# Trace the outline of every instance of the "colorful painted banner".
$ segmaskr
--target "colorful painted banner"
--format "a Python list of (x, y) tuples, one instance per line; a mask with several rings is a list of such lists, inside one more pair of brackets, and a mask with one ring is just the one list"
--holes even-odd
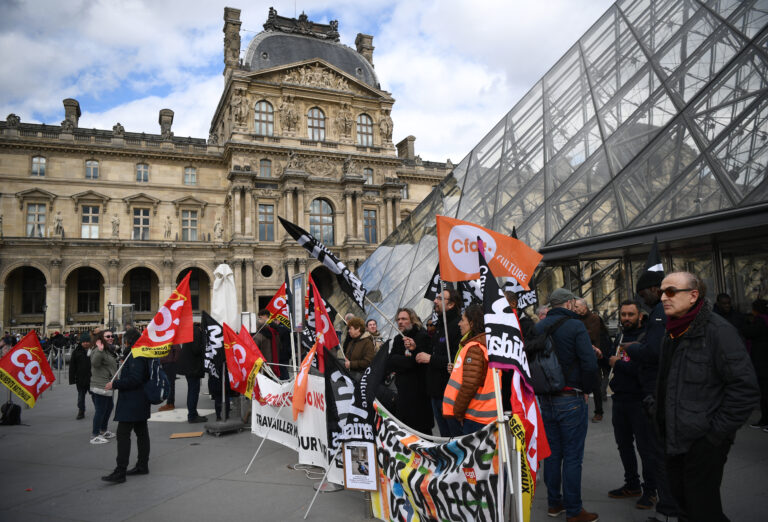
[(41, 347), (38, 337), (34, 331), (30, 331), (27, 335), (20, 340), (0, 361), (0, 381), (22, 400), (27, 405), (32, 408), (43, 391), (50, 387), (55, 380), (54, 374)]
[(378, 405), (376, 445), (379, 473), (379, 491), (371, 493), (372, 510), (375, 517), (384, 521), (451, 520), (498, 521), (498, 483), (499, 463), (497, 451), (497, 428), (495, 423), (486, 426), (476, 433), (449, 440), (443, 439), (439, 442), (419, 437)]
[(132, 348), (133, 357), (143, 357), (158, 358), (165, 357), (170, 351), (172, 345), (190, 342), (194, 340), (192, 309), (189, 284), (191, 269), (157, 313)]

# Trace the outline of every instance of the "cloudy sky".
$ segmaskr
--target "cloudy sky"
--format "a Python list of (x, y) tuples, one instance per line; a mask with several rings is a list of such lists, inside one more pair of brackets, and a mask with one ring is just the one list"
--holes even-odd
[(79, 126), (110, 129), (118, 120), (130, 131), (159, 133), (158, 111), (166, 107), (175, 111), (173, 129), (176, 135), (207, 138), (210, 121), (223, 87), (223, 6), (241, 8), (243, 57), (249, 40), (261, 30), (271, 4), (281, 16), (295, 16), (303, 11), (315, 22), (338, 20), (342, 43), (353, 47), (357, 32), (374, 35), (374, 62), (382, 87), (396, 98), (393, 114), (395, 142), (410, 134), (417, 136), (416, 151), (426, 160), (458, 162), (613, 3), (609, 0), (505, 0), (478, 2), (454, 0), (336, 0), (272, 0), (268, 2), (203, 0), (0, 0), (0, 119), (13, 111), (25, 122), (59, 124), (63, 117), (63, 98), (78, 98), (83, 112)]

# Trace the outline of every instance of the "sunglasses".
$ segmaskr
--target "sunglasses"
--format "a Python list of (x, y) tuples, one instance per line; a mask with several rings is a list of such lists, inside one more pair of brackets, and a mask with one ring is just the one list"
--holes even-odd
[(107, 338), (110, 339), (115, 337), (112, 335), (104, 335), (104, 338)]
[(664, 289), (661, 289), (662, 293), (668, 297), (674, 297), (677, 293), (684, 292), (688, 292), (696, 290), (697, 289), (688, 288), (682, 289), (678, 289), (674, 287), (668, 287)]

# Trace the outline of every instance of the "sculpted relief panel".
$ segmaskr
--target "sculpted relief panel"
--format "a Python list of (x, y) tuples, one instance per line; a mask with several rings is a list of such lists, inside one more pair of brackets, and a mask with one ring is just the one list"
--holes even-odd
[(347, 80), (329, 69), (318, 65), (308, 66), (288, 71), (283, 78), (283, 83), (295, 84), (313, 87), (317, 87), (330, 89), (350, 92), (351, 89)]

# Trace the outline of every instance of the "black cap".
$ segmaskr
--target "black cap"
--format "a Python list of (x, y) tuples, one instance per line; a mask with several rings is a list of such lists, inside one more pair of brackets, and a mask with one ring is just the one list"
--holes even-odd
[(644, 271), (640, 277), (637, 282), (636, 289), (638, 293), (643, 290), (652, 287), (660, 287), (662, 281), (664, 277), (664, 273), (656, 271)]

